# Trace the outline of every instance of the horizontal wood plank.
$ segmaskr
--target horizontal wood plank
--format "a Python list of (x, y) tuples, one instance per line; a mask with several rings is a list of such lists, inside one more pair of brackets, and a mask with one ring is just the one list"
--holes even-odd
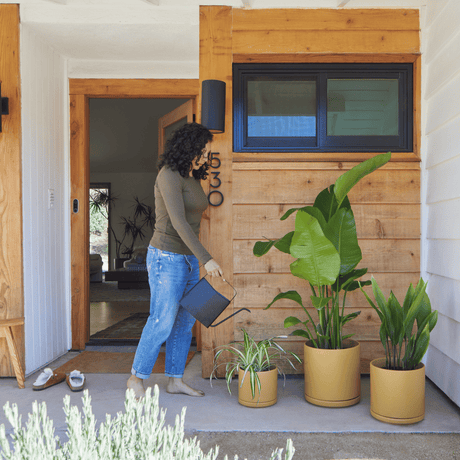
[[(381, 205), (365, 204), (354, 204), (353, 209), (359, 238), (385, 238), (412, 239), (420, 237), (420, 206), (416, 204), (385, 204)], [(280, 238), (293, 229), (295, 220), (293, 216), (281, 222), (280, 218), (288, 209), (299, 206), (291, 205), (233, 205), (233, 235), (235, 239), (250, 239), (266, 237), (272, 239)], [(302, 205), (311, 205), (314, 203), (306, 203)]]
[(377, 54), (372, 53), (368, 54), (362, 53), (357, 54), (307, 53), (286, 53), (282, 54), (233, 54), (233, 63), (411, 63), (415, 62), (421, 53), (407, 54), (398, 54), (394, 53), (386, 54), (381, 53)]
[[(243, 341), (243, 334), (241, 330), (243, 328), (256, 340), (260, 340), (267, 337), (267, 331), (270, 331), (270, 336), (281, 336), (288, 335), (298, 329), (304, 329), (302, 324), (286, 328), (283, 325), (286, 318), (291, 316), (298, 317), (302, 322), (308, 319), (307, 315), (299, 308), (287, 309), (271, 308), (268, 310), (252, 309), (250, 314), (240, 314), (235, 317), (235, 340)], [(353, 338), (356, 340), (379, 340), (379, 331), (381, 323), (377, 313), (370, 307), (366, 308), (360, 309), (345, 308), (345, 315), (349, 314), (356, 311), (361, 311), (359, 316), (344, 326), (343, 334), (355, 334)], [(314, 321), (318, 320), (317, 311), (313, 308), (309, 308), (308, 310)], [(290, 336), (285, 340), (298, 340), (297, 336)]]
[[(360, 162), (366, 160), (375, 156), (375, 153), (357, 152), (271, 152), (233, 152), (232, 160), (234, 165), (243, 162), (285, 162), (285, 161), (301, 163), (330, 162), (338, 162), (349, 161)], [(396, 161), (401, 162), (411, 162), (420, 163), (420, 159), (415, 152), (392, 152), (392, 158), (390, 162)]]
[[(257, 161), (240, 163), (233, 163), (233, 171), (255, 171), (276, 170), (281, 171), (290, 170), (294, 171), (317, 170), (326, 170), (341, 171), (342, 173), (358, 165), (360, 162), (350, 161), (328, 161), (300, 162), (290, 161), (290, 158), (285, 158), (285, 162), (281, 163), (274, 161), (266, 161), (262, 164)], [(416, 162), (397, 162), (391, 161), (379, 168), (381, 170), (409, 170), (420, 171), (420, 163)]]
[[(239, 274), (234, 276), (234, 286), (238, 293), (234, 300), (236, 309), (245, 307), (251, 309), (262, 310), (281, 292), (296, 290), (301, 296), (306, 307), (311, 307), (310, 297), (311, 291), (307, 281), (303, 280), (288, 273), (281, 274), (275, 273), (251, 274)], [(367, 280), (374, 276), (386, 298), (392, 290), (397, 299), (402, 303), (410, 283), (414, 285), (419, 281), (419, 272), (409, 273), (389, 273), (369, 272), (360, 279)], [(370, 307), (361, 291), (356, 290), (348, 294), (346, 298), (346, 307), (360, 310)], [(301, 307), (291, 300), (281, 299), (274, 304), (267, 312), (278, 310), (291, 310), (295, 307), (299, 312)], [(371, 287), (366, 286), (365, 289), (372, 299)]]
[(419, 11), (415, 9), (347, 9), (343, 10), (335, 9), (233, 9), (233, 31), (250, 30), (323, 30), (327, 31), (374, 30), (402, 31), (407, 30), (419, 31), (420, 27), (419, 20)]
[(347, 31), (309, 30), (293, 30), (289, 31), (269, 30), (260, 30), (242, 31), (234, 30), (233, 35), (233, 52), (237, 54), (257, 54), (308, 53), (416, 53), (420, 51), (420, 42), (419, 31)]
[[(341, 171), (298, 171), (288, 170), (280, 172), (275, 170), (265, 171), (234, 171), (233, 178), (233, 204), (260, 204), (309, 203), (314, 201), (318, 193), (333, 183), (341, 175)], [(407, 170), (377, 170), (360, 181), (349, 193), (349, 198), (352, 203), (420, 203), (420, 171)]]
[(151, 98), (179, 98), (194, 97), (198, 96), (199, 90), (199, 79), (69, 79), (69, 94), (74, 95), (84, 95), (90, 97), (95, 97), (108, 98), (112, 97), (121, 98), (135, 98), (140, 97)]
[[(383, 347), (380, 341), (360, 341), (361, 349), (360, 348), (361, 372), (363, 374), (369, 374), (370, 368), (370, 362), (375, 358), (384, 356), (384, 352)], [(286, 350), (296, 352), (303, 362), (304, 346), (304, 341), (280, 342), (280, 343)], [(285, 364), (280, 366), (281, 370), (288, 374), (296, 375), (304, 373), (303, 364), (297, 364), (296, 369), (294, 369)]]
[[(359, 263), (358, 268), (368, 267), (369, 272), (400, 273), (418, 273), (420, 270), (420, 240), (375, 239), (365, 240), (362, 239), (359, 241), (363, 256), (362, 261)], [(295, 259), (291, 256), (273, 248), (265, 255), (261, 257), (255, 257), (253, 254), (253, 247), (256, 240), (234, 240), (233, 244), (234, 256), (234, 273), (289, 273), (289, 266)]]

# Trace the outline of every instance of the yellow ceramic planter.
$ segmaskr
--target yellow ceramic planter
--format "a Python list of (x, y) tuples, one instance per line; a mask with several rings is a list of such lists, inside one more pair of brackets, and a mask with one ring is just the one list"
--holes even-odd
[(347, 407), (356, 404), (360, 401), (361, 384), (360, 377), (360, 344), (353, 340), (347, 340), (344, 343), (347, 348), (335, 350), (316, 349), (307, 342), (304, 347), (305, 399), (309, 402), (318, 406), (331, 407)]
[(261, 390), (260, 394), (256, 383), (255, 394), (254, 399), (252, 396), (249, 373), (247, 373), (241, 386), (241, 381), (245, 372), (240, 369), (239, 372), (239, 395), (238, 402), (243, 405), (249, 407), (258, 407), (256, 408), (267, 407), (273, 405), (277, 402), (277, 394), (278, 376), (277, 367), (271, 370), (257, 373), (259, 377), (261, 385)]
[(370, 392), (371, 406), (370, 411), (372, 416), (381, 421), (394, 424), (410, 424), (418, 422), (424, 419), (425, 411), (425, 366), (421, 362), (416, 369), (408, 371), (383, 369), (385, 362), (385, 358), (379, 358), (372, 361), (370, 365)]

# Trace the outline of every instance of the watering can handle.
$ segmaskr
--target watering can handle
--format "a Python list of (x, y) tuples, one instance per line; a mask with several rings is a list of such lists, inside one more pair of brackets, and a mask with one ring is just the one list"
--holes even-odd
[[(233, 296), (229, 302), (230, 304), (233, 301), (237, 294), (237, 292), (235, 288), (226, 280), (223, 277), (222, 280), (228, 284), (233, 290), (234, 291), (234, 295)], [(204, 276), (204, 278), (208, 275), (207, 272)]]

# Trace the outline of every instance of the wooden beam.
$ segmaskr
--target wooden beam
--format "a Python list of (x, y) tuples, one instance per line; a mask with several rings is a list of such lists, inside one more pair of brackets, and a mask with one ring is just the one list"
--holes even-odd
[[(221, 185), (215, 189), (223, 194), (224, 200), (220, 206), (210, 206), (203, 217), (201, 229), (201, 237), (204, 245), (223, 269), (225, 279), (233, 285), (233, 258), (232, 213), (232, 43), (232, 8), (224, 6), (201, 6), (200, 11), (200, 81), (208, 79), (217, 79), (226, 82), (225, 133), (214, 135), (212, 152), (219, 152), (220, 165), (218, 169)], [(216, 328), (202, 328), (202, 376), (207, 377), (211, 374), (213, 367), (213, 360), (216, 347), (226, 344), (233, 340), (234, 324), (233, 318)], [(231, 298), (233, 290), (221, 281), (212, 281), (216, 288), (229, 289), (223, 294)], [(226, 310), (221, 319), (229, 315), (234, 307), (232, 303)]]
[(148, 98), (195, 98), (199, 91), (199, 79), (69, 79), (69, 93), (75, 95), (85, 95), (89, 97), (110, 98), (137, 98), (141, 97)]
[[(89, 181), (89, 105), (88, 98), (84, 95), (70, 95), (70, 147), (71, 203), (72, 208), (71, 219), (71, 297), (72, 309), (71, 316), (72, 338), (72, 350), (84, 349), (86, 343), (89, 339), (89, 253), (89, 203), (88, 199)], [(73, 207), (74, 200), (78, 200), (78, 210)]]
[[(24, 314), (23, 240), (22, 219), (22, 201), (21, 104), (20, 71), (19, 59), (20, 53), (19, 30), (19, 6), (15, 4), (0, 4), (0, 77), (2, 96), (9, 98), (9, 115), (2, 116), (2, 131), (0, 135), (0, 320), (23, 318)], [(15, 376), (5, 338), (0, 338), (0, 376)], [(24, 330), (24, 325), (13, 326), (13, 334), (23, 370), (25, 361)]]

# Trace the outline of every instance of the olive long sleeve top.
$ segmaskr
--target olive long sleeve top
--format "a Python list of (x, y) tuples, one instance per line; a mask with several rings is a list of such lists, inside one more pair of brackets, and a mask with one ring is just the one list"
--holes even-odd
[(178, 171), (173, 171), (165, 165), (158, 173), (154, 188), (155, 202), (155, 211), (156, 219), (154, 233), (149, 245), (161, 250), (188, 255), (195, 255), (201, 264), (207, 263), (212, 257), (199, 241), (200, 225), (202, 214), (208, 205), (208, 200), (201, 186), (200, 180), (197, 180), (193, 177), (182, 177)]

